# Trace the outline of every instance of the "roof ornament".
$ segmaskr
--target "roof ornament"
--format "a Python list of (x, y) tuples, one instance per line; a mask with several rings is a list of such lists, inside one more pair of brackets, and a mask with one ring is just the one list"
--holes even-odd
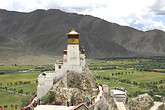
[(80, 33), (76, 32), (74, 28), (72, 28), (71, 32), (67, 33), (67, 35), (80, 35)]

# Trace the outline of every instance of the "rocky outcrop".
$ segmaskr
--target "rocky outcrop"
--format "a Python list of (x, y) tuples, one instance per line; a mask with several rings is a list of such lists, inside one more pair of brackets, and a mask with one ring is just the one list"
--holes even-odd
[(157, 110), (165, 110), (165, 103), (162, 103), (158, 108)]
[(104, 96), (106, 99), (108, 107), (108, 110), (118, 110), (117, 105), (116, 105), (112, 96), (109, 95), (111, 94), (105, 93)]
[(128, 100), (128, 104), (129, 110), (140, 110), (138, 109), (145, 110), (149, 110), (154, 104), (154, 102), (152, 98), (151, 99), (151, 95), (150, 97), (147, 93), (140, 95), (135, 98), (130, 99)]
[(63, 105), (66, 105), (67, 100), (68, 101), (74, 105), (81, 102), (87, 102), (88, 100), (88, 96), (92, 96), (96, 95), (96, 92), (94, 92), (94, 89), (96, 89), (96, 85), (97, 85), (95, 81), (96, 80), (90, 80), (94, 78), (93, 77), (90, 73), (86, 71), (87, 72), (85, 72), (81, 74), (80, 74), (73, 72), (69, 72), (61, 79), (56, 83), (54, 84), (52, 90), (50, 90), (55, 92), (55, 99), (60, 102), (63, 102)]

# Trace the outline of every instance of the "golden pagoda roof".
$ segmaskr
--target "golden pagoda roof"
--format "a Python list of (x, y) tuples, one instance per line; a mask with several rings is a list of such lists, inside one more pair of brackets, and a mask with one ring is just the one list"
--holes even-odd
[(80, 33), (76, 32), (75, 29), (72, 29), (71, 32), (67, 33), (67, 35), (80, 35)]

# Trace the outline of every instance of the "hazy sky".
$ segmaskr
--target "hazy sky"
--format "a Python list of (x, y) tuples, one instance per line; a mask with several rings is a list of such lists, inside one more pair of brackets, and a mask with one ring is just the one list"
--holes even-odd
[(122, 25), (133, 27), (140, 30), (146, 30), (157, 29), (164, 30), (165, 32), (165, 0), (0, 0), (0, 8), (13, 11), (28, 12), (38, 9), (59, 9), (68, 12), (73, 12), (81, 14), (93, 15), (94, 16), (99, 17), (108, 21), (116, 23)]

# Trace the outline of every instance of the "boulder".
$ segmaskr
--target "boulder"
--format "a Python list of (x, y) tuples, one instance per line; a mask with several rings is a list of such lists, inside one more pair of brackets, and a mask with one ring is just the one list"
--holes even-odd
[(128, 104), (129, 110), (140, 110), (138, 109), (145, 110), (149, 110), (154, 104), (154, 102), (151, 96), (149, 96), (146, 92), (145, 94), (139, 95), (135, 98), (130, 99), (128, 100)]
[(93, 96), (97, 94), (94, 91), (94, 89), (96, 89), (97, 84), (95, 80), (93, 79), (94, 77), (87, 71), (81, 74), (74, 72), (71, 71), (67, 73), (64, 77), (54, 84), (52, 89), (50, 90), (55, 92), (55, 98), (60, 101), (63, 102), (63, 105), (66, 105), (67, 101), (69, 101), (69, 103), (75, 105), (82, 102), (87, 102), (88, 98), (88, 96)]

